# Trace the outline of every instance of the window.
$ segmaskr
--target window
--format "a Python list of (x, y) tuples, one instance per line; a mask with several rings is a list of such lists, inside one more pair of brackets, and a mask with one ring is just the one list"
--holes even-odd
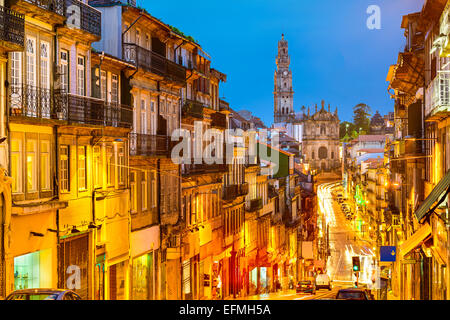
[(147, 50), (151, 50), (151, 46), (150, 35), (148, 34), (146, 34), (145, 39), (145, 47)]
[(125, 148), (123, 144), (119, 144), (117, 148), (118, 152), (118, 162), (117, 160), (118, 166), (118, 184), (122, 186), (125, 185), (126, 170), (125, 155)]
[(152, 209), (156, 208), (157, 206), (157, 196), (158, 192), (157, 187), (157, 178), (156, 171), (151, 171), (150, 174), (151, 192), (151, 205)]
[(25, 115), (32, 117), (37, 117), (37, 108), (36, 110), (37, 99), (36, 84), (37, 86), (36, 69), (36, 38), (27, 38), (26, 47), (26, 75), (27, 83), (26, 93), (28, 97), (28, 104), (26, 107)]
[(130, 174), (130, 180), (131, 198), (131, 211), (132, 213), (136, 213), (137, 211), (137, 198), (136, 179), (136, 173), (135, 171), (131, 171)]
[(22, 170), (23, 166), (22, 159), (22, 139), (11, 139), (11, 165), (12, 187), (12, 194), (23, 193), (22, 186)]
[(81, 96), (85, 96), (86, 94), (85, 90), (86, 88), (86, 78), (85, 61), (85, 57), (80, 55), (77, 60), (77, 94)]
[(143, 134), (147, 134), (147, 124), (146, 101), (147, 100), (143, 99), (141, 101), (141, 133)]
[(142, 211), (146, 211), (148, 208), (148, 189), (147, 176), (147, 172), (142, 172), (141, 179), (141, 185), (142, 203)]
[(118, 75), (116, 74), (112, 74), (111, 85), (111, 101), (113, 104), (117, 104), (119, 102), (118, 85)]
[(50, 118), (50, 93), (45, 91), (49, 91), (50, 87), (50, 43), (42, 41), (40, 47), (40, 85), (42, 93), (41, 94), (41, 110), (42, 116), (46, 118)]
[(128, 28), (129, 30), (129, 25), (125, 24), (124, 25), (123, 31), (124, 33), (124, 43), (128, 43), (130, 42), (129, 37), (130, 34)]
[(87, 182), (86, 161), (86, 146), (79, 146), (78, 149), (78, 190), (83, 191), (87, 189)]
[(107, 180), (108, 186), (114, 186), (115, 182), (115, 165), (114, 150), (112, 146), (108, 146), (106, 149), (107, 157)]
[(101, 188), (103, 183), (102, 182), (102, 175), (101, 154), (101, 150), (100, 146), (94, 146), (93, 151), (93, 168), (94, 188)]
[(105, 101), (107, 101), (107, 75), (106, 71), (101, 70), (101, 99)]
[(27, 173), (27, 191), (30, 192), (37, 192), (38, 190), (37, 177), (37, 140), (32, 139), (28, 139), (26, 145), (27, 156), (26, 154), (27, 167), (26, 171)]
[(61, 75), (61, 88), (63, 91), (68, 92), (69, 90), (69, 55), (68, 51), (62, 50), (60, 53), (60, 57), (61, 71), (60, 69)]
[(320, 147), (319, 150), (319, 159), (323, 160), (328, 158), (328, 151), (326, 147)]
[(40, 158), (40, 164), (41, 190), (43, 191), (47, 191), (51, 190), (51, 179), (50, 166), (51, 168), (50, 161), (50, 141), (42, 140), (41, 139)]
[(69, 153), (69, 146), (65, 145), (61, 145), (60, 148), (60, 190), (62, 193), (66, 193), (70, 191), (69, 174), (69, 158), (70, 160)]
[(26, 44), (27, 68), (27, 85), (32, 86), (36, 86), (36, 39), (34, 38), (27, 38)]
[(141, 33), (139, 29), (136, 29), (136, 42), (135, 42), (139, 47), (141, 44)]

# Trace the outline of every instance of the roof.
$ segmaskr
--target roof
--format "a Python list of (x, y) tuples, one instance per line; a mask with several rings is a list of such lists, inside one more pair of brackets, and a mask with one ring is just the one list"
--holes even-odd
[(383, 141), (383, 143), (386, 139), (386, 136), (384, 135), (361, 135), (355, 140), (358, 142), (378, 142)]
[(374, 153), (383, 153), (384, 151), (384, 149), (382, 148), (364, 148), (366, 149), (361, 149), (357, 150), (357, 152)]

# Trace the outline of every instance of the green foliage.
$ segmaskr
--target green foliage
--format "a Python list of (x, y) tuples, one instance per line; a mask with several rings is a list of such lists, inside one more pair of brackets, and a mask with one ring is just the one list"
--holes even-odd
[(360, 133), (361, 135), (363, 131), (365, 132), (369, 132), (370, 128), (371, 108), (367, 105), (363, 103), (360, 103), (353, 108), (354, 115), (353, 119), (353, 123), (355, 126), (354, 130)]
[(177, 28), (173, 26), (170, 26), (169, 24), (170, 29), (175, 33), (179, 35), (192, 42), (197, 43), (197, 41), (191, 36), (186, 35), (181, 31)]

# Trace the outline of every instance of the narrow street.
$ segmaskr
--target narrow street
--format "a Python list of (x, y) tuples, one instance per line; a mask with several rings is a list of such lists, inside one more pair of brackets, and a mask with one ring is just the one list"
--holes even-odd
[(370, 289), (372, 272), (374, 269), (372, 264), (374, 255), (374, 249), (372, 245), (368, 240), (364, 240), (359, 237), (358, 232), (352, 227), (353, 220), (347, 221), (340, 205), (333, 197), (332, 192), (334, 191), (341, 192), (340, 184), (337, 182), (319, 185), (318, 189), (319, 213), (323, 215), (330, 231), (329, 235), (330, 251), (331, 255), (328, 259), (327, 264), (327, 273), (333, 281), (333, 287), (331, 291), (327, 290), (317, 290), (316, 295), (306, 294), (298, 294), (293, 290), (275, 293), (257, 295), (246, 298), (245, 300), (326, 300), (335, 298), (337, 293), (340, 289), (347, 288), (354, 286), (356, 279), (352, 271), (352, 256), (359, 256), (361, 260), (362, 271), (360, 275), (359, 285), (367, 285)]
[(332, 191), (339, 190), (339, 184), (335, 183), (329, 183), (318, 186), (318, 195), (319, 207), (329, 227), (330, 256), (327, 263), (327, 272), (333, 281), (343, 284), (353, 285), (356, 280), (352, 271), (352, 256), (360, 256), (361, 260), (362, 270), (359, 281), (362, 284), (371, 285), (371, 278), (373, 270), (373, 260), (375, 253), (375, 249), (372, 243), (367, 240), (362, 240), (359, 234), (353, 227), (353, 220), (348, 221), (342, 211), (339, 203), (333, 199)]

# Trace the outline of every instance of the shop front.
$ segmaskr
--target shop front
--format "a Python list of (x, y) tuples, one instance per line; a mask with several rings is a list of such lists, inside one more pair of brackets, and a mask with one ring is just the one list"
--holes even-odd
[(130, 296), (132, 300), (157, 300), (156, 294), (157, 290), (155, 269), (157, 264), (157, 254), (159, 247), (159, 226), (154, 227), (132, 232), (130, 237), (131, 247), (131, 284), (130, 282), (131, 291)]
[(128, 265), (128, 261), (122, 261), (109, 266), (109, 300), (126, 300), (126, 276)]
[(60, 240), (59, 257), (60, 287), (65, 288), (73, 287), (72, 278), (74, 266), (79, 270), (78, 274), (80, 279), (76, 281), (74, 291), (79, 294), (82, 299), (90, 299), (89, 284), (89, 280), (92, 272), (89, 270), (90, 242), (90, 232), (85, 232), (87, 233), (64, 237)]
[(52, 273), (52, 250), (50, 249), (38, 251), (20, 256), (14, 258), (14, 290), (37, 288), (43, 288), (52, 287), (51, 275)]

